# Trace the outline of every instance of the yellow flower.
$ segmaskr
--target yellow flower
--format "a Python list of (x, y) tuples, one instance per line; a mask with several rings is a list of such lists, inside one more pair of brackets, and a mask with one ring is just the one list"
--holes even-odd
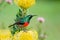
[(12, 39), (11, 36), (12, 36), (9, 30), (0, 30), (0, 40), (11, 40)]
[(20, 7), (24, 9), (26, 9), (35, 4), (35, 0), (14, 0), (15, 3)]
[(25, 31), (20, 31), (20, 32), (15, 34), (13, 40), (38, 40), (38, 33), (35, 31), (29, 31), (23, 32)]

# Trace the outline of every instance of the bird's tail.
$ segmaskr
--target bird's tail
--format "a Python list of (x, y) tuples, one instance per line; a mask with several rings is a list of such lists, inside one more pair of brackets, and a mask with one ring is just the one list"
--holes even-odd
[(10, 27), (16, 25), (14, 24), (11, 25), (7, 27)]

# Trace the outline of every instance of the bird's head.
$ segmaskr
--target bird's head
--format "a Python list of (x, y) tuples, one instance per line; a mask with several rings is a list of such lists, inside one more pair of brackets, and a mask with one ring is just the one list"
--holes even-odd
[(30, 21), (32, 17), (36, 16), (38, 15), (27, 15), (25, 18), (27, 22), (31, 22)]
[(27, 15), (26, 18), (30, 19), (35, 16), (38, 16), (36, 15)]

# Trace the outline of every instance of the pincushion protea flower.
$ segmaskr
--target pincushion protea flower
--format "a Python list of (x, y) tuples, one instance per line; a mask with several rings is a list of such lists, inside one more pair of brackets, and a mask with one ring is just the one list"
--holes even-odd
[(38, 40), (38, 33), (35, 31), (20, 31), (20, 32), (15, 34), (13, 40)]
[(11, 36), (12, 36), (9, 30), (0, 30), (0, 40), (12, 40)]
[(26, 9), (33, 5), (34, 3), (35, 5), (35, 0), (14, 0), (15, 3), (20, 7), (24, 9)]

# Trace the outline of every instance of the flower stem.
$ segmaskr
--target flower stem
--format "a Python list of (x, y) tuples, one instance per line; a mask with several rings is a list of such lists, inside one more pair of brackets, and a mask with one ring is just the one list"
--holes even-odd
[(22, 9), (22, 17), (25, 17), (26, 15), (27, 10), (26, 9)]
[(40, 36), (42, 30), (41, 27), (41, 23), (38, 23), (37, 25), (37, 29), (38, 33), (39, 37), (38, 35), (39, 40), (41, 39)]

